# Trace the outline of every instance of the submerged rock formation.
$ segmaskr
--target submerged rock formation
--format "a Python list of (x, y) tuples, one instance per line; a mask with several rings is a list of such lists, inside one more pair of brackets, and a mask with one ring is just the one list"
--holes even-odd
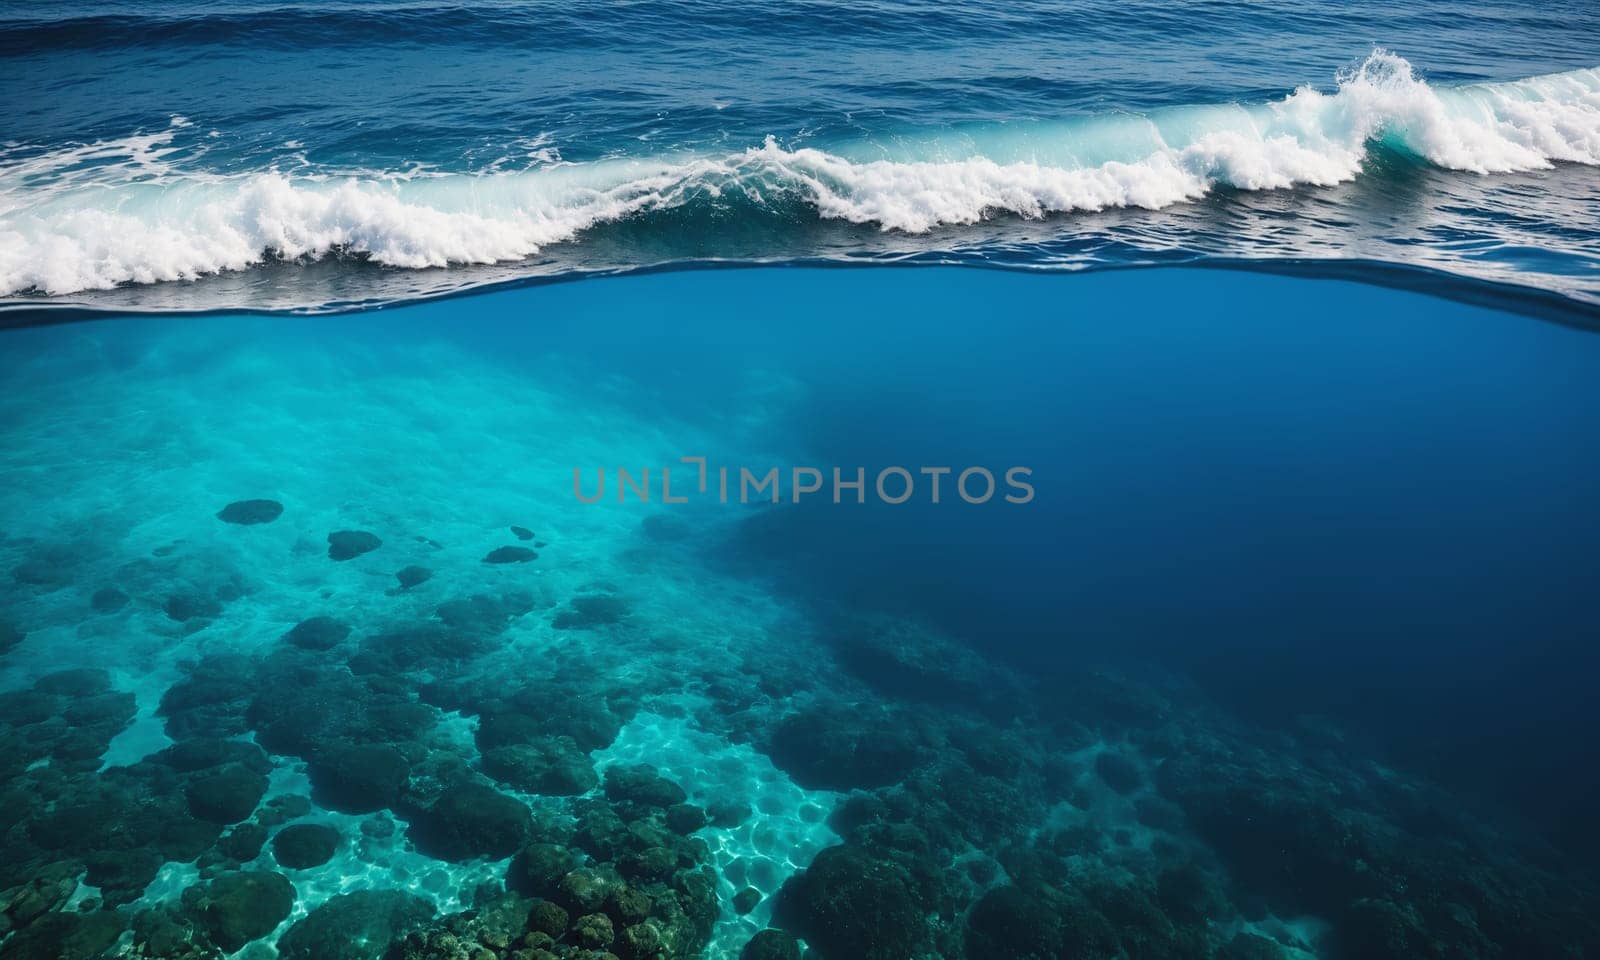
[(277, 519), (283, 512), (283, 504), (269, 499), (250, 499), (230, 503), (218, 512), (217, 518), (226, 523), (242, 525), (253, 525), (269, 523)]
[(344, 530), (328, 534), (328, 557), (335, 561), (346, 561), (378, 549), (383, 543), (375, 534), (364, 531)]
[(316, 867), (328, 862), (334, 855), (340, 844), (339, 831), (326, 823), (291, 824), (283, 828), (273, 837), (271, 845), (274, 857), (279, 864), (289, 869), (306, 869)]

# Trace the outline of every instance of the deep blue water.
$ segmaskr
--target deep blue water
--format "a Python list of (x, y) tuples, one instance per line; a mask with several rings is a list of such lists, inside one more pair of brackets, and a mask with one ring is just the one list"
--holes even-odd
[[(5, 882), (19, 920), (0, 957), (188, 956), (248, 941), (299, 958), (449, 957), (464, 935), (502, 959), (541, 945), (574, 959), (608, 938), (633, 956), (783, 957), (796, 936), (827, 958), (1187, 956), (1233, 958), (1570, 957), (1594, 952), (1594, 549), (1600, 359), (1592, 332), (1386, 287), (1224, 270), (1148, 269), (1073, 276), (959, 269), (775, 269), (678, 272), (532, 287), (340, 316), (140, 314), (8, 330), (3, 343), (0, 726), (6, 745)], [(717, 495), (722, 470), (780, 473), (780, 499)], [(955, 479), (972, 468), (1022, 476), (1034, 495), (1017, 504)], [(873, 479), (898, 465), (914, 480), (908, 503), (886, 504)], [(795, 467), (816, 469), (822, 490), (795, 498)], [(833, 502), (832, 469), (867, 485)], [(619, 482), (653, 475), (648, 502)], [(707, 491), (681, 457), (707, 458)], [(949, 468), (936, 504), (927, 471)]]
[(0, 3), (0, 960), (1331, 960), (1574, 960), (1600, 956), (1600, 713), (1596, 709), (1600, 443), (1600, 9), (1585, 3), (481, 3)]

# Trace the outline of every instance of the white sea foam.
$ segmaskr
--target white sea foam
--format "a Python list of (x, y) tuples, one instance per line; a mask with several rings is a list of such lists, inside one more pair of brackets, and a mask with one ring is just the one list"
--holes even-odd
[(799, 203), (819, 216), (916, 234), (1007, 213), (1028, 217), (1116, 208), (1158, 209), (1201, 197), (1220, 184), (1247, 191), (1330, 185), (1358, 177), (1373, 144), (1380, 142), (1440, 167), (1483, 174), (1542, 169), (1558, 161), (1600, 166), (1600, 67), (1506, 83), (1434, 89), (1403, 58), (1378, 50), (1327, 93), (1305, 87), (1272, 104), (1176, 107), (1141, 116), (1093, 118), (1027, 128), (964, 132), (893, 149), (869, 143), (790, 149), (769, 138), (763, 145), (723, 156), (678, 155), (576, 164), (554, 161), (523, 170), (439, 175), (291, 175), (276, 171), (231, 175), (189, 174), (171, 146), (181, 118), (167, 131), (0, 162), (0, 293), (62, 294), (123, 284), (192, 279), (276, 259), (315, 259), (342, 252), (362, 255), (380, 264), (413, 269), (517, 261), (599, 225), (696, 202)]

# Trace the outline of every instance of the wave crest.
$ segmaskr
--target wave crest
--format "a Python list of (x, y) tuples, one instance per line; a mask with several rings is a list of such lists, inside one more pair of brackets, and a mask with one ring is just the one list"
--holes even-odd
[[(1333, 93), (1303, 87), (1276, 103), (1172, 108), (1141, 116), (1089, 118), (1028, 128), (964, 131), (891, 147), (869, 142), (788, 149), (770, 137), (759, 147), (717, 157), (680, 155), (545, 166), (518, 172), (437, 175), (291, 176), (275, 171), (230, 175), (187, 172), (169, 157), (170, 132), (66, 149), (0, 165), (0, 294), (64, 294), (125, 284), (192, 279), (263, 263), (353, 253), (385, 265), (413, 269), (522, 260), (604, 224), (696, 204), (793, 206), (814, 216), (917, 234), (1006, 214), (1028, 218), (1129, 207), (1155, 210), (1202, 197), (1219, 186), (1251, 191), (1337, 184), (1358, 177), (1375, 142), (1447, 169), (1489, 174), (1547, 168), (1557, 161), (1600, 166), (1600, 68), (1505, 83), (1433, 89), (1401, 57), (1379, 50), (1341, 77)], [(84, 158), (105, 161), (85, 173)]]

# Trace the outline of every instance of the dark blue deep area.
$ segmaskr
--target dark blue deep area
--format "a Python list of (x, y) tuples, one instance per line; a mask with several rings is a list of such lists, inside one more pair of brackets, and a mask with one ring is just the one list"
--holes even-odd
[(1600, 512), (1591, 479), (1600, 472), (1600, 413), (1590, 401), (1600, 368), (1595, 334), (1348, 282), (1290, 280), (1225, 271), (1133, 272), (1055, 282), (914, 269), (887, 281), (876, 271), (813, 272), (816, 294), (793, 299), (781, 274), (732, 272), (711, 277), (719, 302), (762, 304), (760, 323), (701, 303), (697, 273), (648, 279), (643, 300), (664, 305), (646, 319), (617, 319), (579, 283), (539, 291), (548, 322), (481, 330), (491, 351), (512, 357), (544, 350), (603, 353), (607, 365), (658, 385), (643, 409), (674, 411), (692, 421), (725, 414), (745, 370), (799, 377), (814, 393), (793, 427), (806, 463), (874, 474), (885, 466), (1030, 466), (1038, 499), (1026, 505), (927, 503), (927, 487), (905, 505), (833, 505), (824, 493), (747, 521), (722, 561), (819, 602), (923, 617), (1031, 673), (1067, 675), (1096, 660), (1186, 674), (1243, 714), (1286, 728), (1322, 714), (1351, 725), (1390, 754), (1479, 796), (1509, 802), (1570, 841), (1597, 842), (1589, 810), (1600, 795), (1591, 679), (1600, 662), (1593, 619)]
[(293, 155), (280, 144), (295, 138), (313, 164), (391, 169), (420, 161), (469, 166), (504, 158), (521, 138), (547, 133), (571, 161), (674, 146), (745, 145), (768, 135), (826, 140), (973, 121), (1044, 119), (1185, 104), (1267, 100), (1307, 83), (1323, 85), (1377, 44), (1396, 50), (1442, 83), (1505, 80), (1594, 66), (1597, 11), (1588, 3), (1450, 2), (1317, 4), (1303, 3), (1025, 2), (998, 11), (981, 5), (924, 2), (723, 4), (693, 0), (435, 5), (373, 0), (337, 4), (49, 1), (0, 3), (0, 64), (8, 91), (6, 140), (43, 143), (120, 137), (137, 128), (161, 128), (175, 112), (222, 131), (225, 145), (207, 158), (217, 168)]

